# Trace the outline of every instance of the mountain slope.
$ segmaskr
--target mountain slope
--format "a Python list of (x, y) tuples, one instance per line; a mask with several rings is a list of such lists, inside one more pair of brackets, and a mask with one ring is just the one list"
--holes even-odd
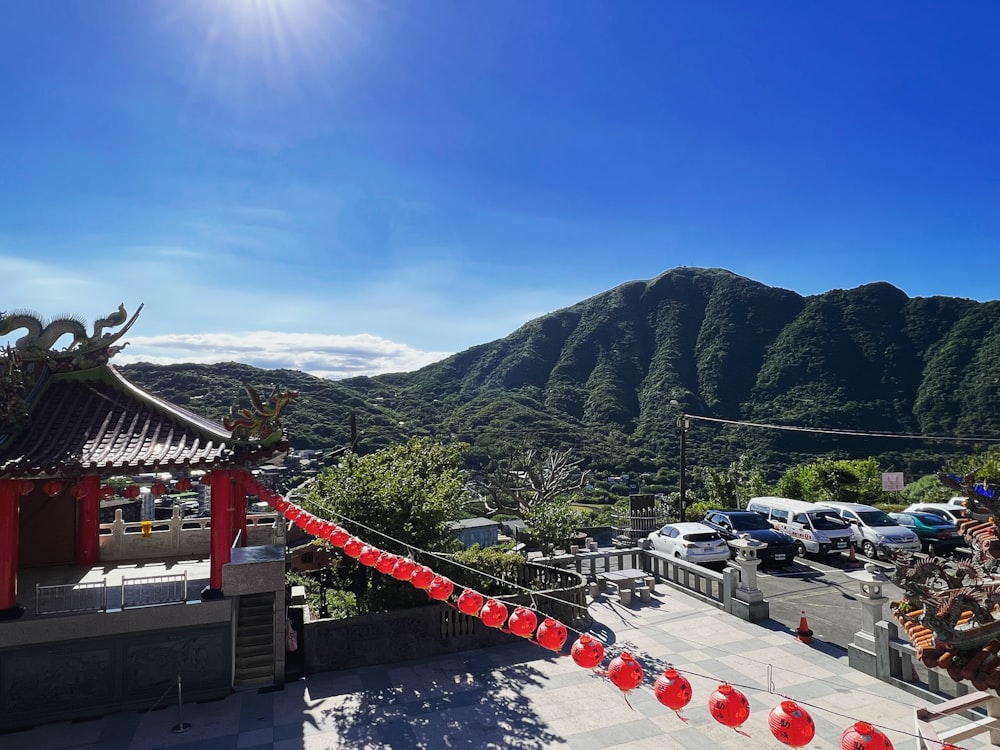
[[(285, 420), (295, 443), (304, 447), (347, 443), (349, 414), (356, 413), (363, 448), (373, 449), (416, 433), (470, 442), (476, 459), (514, 441), (573, 448), (597, 467), (638, 472), (676, 464), (678, 411), (717, 418), (866, 431), (979, 435), (1000, 433), (1000, 304), (948, 298), (911, 298), (885, 282), (805, 297), (717, 269), (678, 268), (649, 281), (630, 282), (526, 324), (503, 339), (476, 346), (414, 372), (330, 382), (291, 371), (265, 371), (231, 363), (216, 366), (122, 367), (127, 377), (169, 398), (217, 418), (242, 397), (241, 380), (263, 387), (273, 382), (301, 392)], [(732, 427), (696, 421), (687, 440), (692, 460), (724, 465), (747, 451), (777, 472), (791, 461), (812, 459), (817, 453), (844, 456), (877, 455), (903, 469), (935, 470), (955, 447), (946, 443), (824, 436)]]

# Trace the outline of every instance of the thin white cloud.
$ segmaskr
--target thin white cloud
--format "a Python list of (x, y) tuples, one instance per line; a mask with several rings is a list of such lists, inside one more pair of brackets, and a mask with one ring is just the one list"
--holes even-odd
[(128, 337), (129, 346), (113, 360), (118, 364), (146, 362), (157, 364), (190, 363), (207, 364), (235, 361), (267, 369), (290, 369), (303, 371), (319, 377), (338, 379), (355, 376), (412, 371), (449, 356), (451, 352), (426, 352), (370, 334), (340, 335), (257, 331), (238, 334), (226, 333), (176, 334), (146, 337)]

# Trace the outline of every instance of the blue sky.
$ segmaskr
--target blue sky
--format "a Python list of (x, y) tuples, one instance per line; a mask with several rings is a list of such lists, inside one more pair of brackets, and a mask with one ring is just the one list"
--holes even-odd
[(0, 310), (30, 308), (49, 318), (68, 312), (90, 321), (124, 305), (146, 305), (118, 361), (241, 361), (338, 377), (411, 369), (477, 344), (503, 337), (531, 319), (631, 280), (652, 278), (676, 266), (718, 267), (806, 295), (885, 279), (911, 296), (943, 295), (995, 300), (1000, 268), (1000, 47), (994, 42), (1000, 9), (995, 3), (851, 2), (591, 2), (584, 0), (529, 2), (246, 0), (16, 0), (6, 5), (0, 31)]

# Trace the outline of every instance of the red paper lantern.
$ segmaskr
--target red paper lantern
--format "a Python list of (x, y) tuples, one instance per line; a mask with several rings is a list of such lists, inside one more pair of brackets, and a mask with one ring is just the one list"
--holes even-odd
[(623, 651), (620, 655), (614, 658), (610, 663), (607, 670), (607, 674), (610, 681), (623, 692), (627, 693), (641, 684), (644, 676), (642, 667), (629, 652)]
[(436, 574), (428, 588), (428, 593), (431, 599), (442, 601), (447, 600), (451, 595), (453, 591), (453, 583), (447, 578)]
[(167, 490), (166, 485), (161, 482), (151, 484), (150, 491), (154, 496), (161, 496), (166, 494)]
[(408, 558), (399, 558), (396, 563), (392, 571), (393, 578), (402, 581), (409, 581), (413, 574), (417, 564), (412, 560)]
[(677, 712), (689, 704), (693, 695), (691, 684), (687, 679), (672, 668), (668, 668), (655, 680), (653, 689), (656, 700), (663, 705)]
[(781, 742), (792, 747), (802, 747), (811, 742), (815, 735), (815, 725), (810, 715), (793, 701), (784, 699), (779, 705), (771, 710), (768, 719), (768, 726), (773, 736)]
[(494, 599), (489, 599), (483, 606), (479, 614), (480, 619), (486, 626), (498, 628), (502, 627), (507, 618), (508, 612), (506, 605)]
[(62, 485), (59, 481), (53, 480), (49, 480), (43, 484), (43, 490), (47, 495), (52, 496), (59, 495), (62, 491)]
[(35, 486), (33, 481), (25, 479), (26, 480), (21, 480), (18, 484), (18, 490), (21, 495), (25, 495), (29, 494), (34, 491)]
[(472, 589), (466, 588), (457, 599), (456, 605), (459, 610), (465, 614), (472, 616), (477, 616), (483, 607), (484, 597), (478, 592)]
[(886, 735), (872, 725), (866, 722), (857, 722), (853, 725), (845, 729), (841, 736), (841, 750), (893, 750), (893, 745)]
[(288, 502), (282, 498), (279, 497), (274, 499), (271, 503), (272, 507), (277, 511), (283, 513), (289, 506)]
[(190, 490), (192, 485), (190, 478), (182, 478), (175, 483), (175, 487), (178, 492), (186, 492)]
[(575, 663), (584, 668), (596, 668), (604, 658), (604, 647), (601, 642), (587, 634), (582, 634), (573, 645), (571, 649), (571, 656)]
[(212, 475), (209, 471), (200, 477), (199, 481), (201, 485), (207, 486), (211, 486), (212, 480)]
[(86, 488), (84, 485), (77, 483), (72, 486), (70, 490), (71, 495), (76, 499), (80, 500), (86, 497), (88, 493)]
[(368, 567), (373, 567), (377, 562), (382, 551), (369, 545), (364, 545), (364, 546), (359, 555), (358, 559), (361, 564)]
[(743, 724), (749, 716), (750, 712), (749, 702), (743, 693), (728, 683), (723, 683), (709, 696), (708, 705), (710, 713), (715, 720), (724, 725), (735, 728)]
[(387, 552), (382, 552), (382, 553), (376, 562), (376, 568), (380, 573), (387, 574), (391, 574), (399, 558), (395, 555)]
[(315, 516), (307, 514), (307, 518), (305, 521), (303, 528), (308, 533), (315, 536), (318, 532), (323, 520)]
[(536, 634), (536, 639), (539, 644), (548, 649), (555, 651), (560, 651), (567, 638), (567, 631), (565, 626), (561, 623), (552, 618), (546, 618), (538, 627)]
[(534, 631), (537, 625), (537, 617), (532, 610), (522, 607), (517, 607), (510, 616), (508, 623), (508, 628), (512, 634), (523, 637), (530, 638)]
[(345, 529), (338, 527), (334, 527), (331, 531), (328, 539), (333, 546), (343, 548), (350, 538), (350, 534)]
[(140, 488), (136, 485), (130, 485), (124, 489), (124, 493), (125, 497), (132, 499), (139, 497), (140, 493)]
[(429, 588), (435, 578), (435, 573), (429, 567), (422, 565), (417, 565), (410, 579), (410, 583), (416, 588), (424, 590)]
[(101, 498), (110, 498), (116, 496), (116, 491), (113, 487), (106, 485), (100, 487), (99, 493)]
[(366, 545), (361, 540), (356, 537), (351, 536), (345, 543), (343, 548), (346, 555), (353, 558), (358, 558), (362, 550)]

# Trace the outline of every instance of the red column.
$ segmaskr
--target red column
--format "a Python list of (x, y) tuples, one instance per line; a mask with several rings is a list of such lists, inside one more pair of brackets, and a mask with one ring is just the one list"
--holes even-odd
[(239, 546), (244, 547), (248, 546), (247, 517), (247, 492), (245, 479), (243, 473), (232, 472), (233, 492), (234, 529), (240, 530), (240, 542)]
[(91, 566), (96, 565), (99, 559), (99, 517), (100, 495), (100, 480), (98, 475), (85, 475), (79, 480), (77, 485), (84, 491), (77, 501), (78, 514), (77, 537), (77, 561), (79, 565)]
[(17, 584), (20, 495), (17, 482), (13, 480), (0, 480), (0, 620), (19, 618), (24, 611), (17, 603)]
[(222, 584), (222, 566), (230, 561), (234, 533), (232, 498), (233, 492), (232, 482), (229, 472), (224, 470), (213, 470), (210, 475), (211, 498), (210, 503), (210, 578), (209, 585), (201, 594), (203, 599), (218, 599), (223, 597)]

